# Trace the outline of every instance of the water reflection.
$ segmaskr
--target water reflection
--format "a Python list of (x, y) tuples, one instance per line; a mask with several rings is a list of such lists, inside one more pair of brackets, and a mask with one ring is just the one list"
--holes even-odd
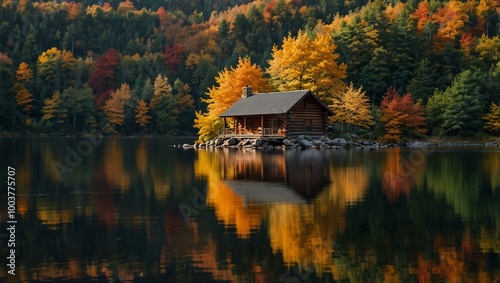
[[(53, 167), (54, 162), (64, 164), (69, 148), (75, 148), (79, 140), (62, 138), (0, 139), (3, 154), (2, 167), (15, 165), (18, 191), (17, 276), (8, 278), (5, 257), (0, 258), (0, 281), (21, 282), (65, 280), (69, 282), (89, 281), (182, 282), (283, 282), (285, 277), (291, 282), (336, 282), (491, 282), (500, 281), (500, 168), (500, 150), (493, 148), (446, 148), (429, 150), (401, 148), (379, 150), (234, 151), (228, 150), (206, 151), (183, 150), (167, 146), (170, 142), (160, 139), (106, 139), (60, 179)], [(1, 205), (0, 252), (6, 255), (5, 232), (7, 213)], [(187, 215), (180, 210), (181, 205), (189, 209)]]

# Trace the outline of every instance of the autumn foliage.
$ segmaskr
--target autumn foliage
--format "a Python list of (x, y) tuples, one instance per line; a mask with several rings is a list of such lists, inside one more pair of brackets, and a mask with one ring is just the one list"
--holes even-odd
[(485, 129), (490, 131), (493, 132), (500, 132), (500, 106), (492, 102), (490, 106), (490, 110), (487, 114), (483, 116), (484, 122), (485, 120), (484, 127)]
[(94, 91), (94, 100), (96, 106), (101, 106), (106, 100), (110, 98), (111, 94), (115, 89), (115, 75), (116, 71), (115, 69), (118, 64), (119, 60), (119, 54), (117, 50), (113, 49), (109, 49), (106, 53), (98, 58), (93, 68), (93, 71), (89, 78), (88, 82)]
[[(5, 0), (0, 11), (2, 22), (0, 49), (0, 127), (8, 131), (18, 131), (28, 116), (35, 125), (42, 120), (45, 101), (56, 91), (61, 93), (62, 105), (66, 105), (65, 89), (74, 94), (91, 87), (93, 94), (93, 108), (87, 107), (87, 96), (70, 99), (72, 116), (64, 121), (61, 130), (85, 131), (109, 121), (103, 106), (123, 83), (128, 84), (132, 93), (129, 111), (124, 113), (124, 126), (118, 129), (124, 134), (133, 134), (144, 130), (139, 124), (134, 123), (138, 101), (143, 100), (150, 109), (150, 132), (160, 134), (176, 134), (181, 128), (193, 135), (200, 124), (213, 126), (203, 128), (204, 136), (213, 136), (218, 126), (217, 114), (233, 99), (224, 97), (220, 103), (205, 95), (219, 86), (217, 75), (236, 68), (240, 57), (249, 57), (276, 91), (309, 89), (327, 105), (338, 104), (337, 94), (344, 92), (347, 84), (351, 83), (355, 89), (361, 88), (371, 100), (372, 111), (379, 106), (388, 87), (392, 86), (401, 94), (407, 90), (423, 101), (420, 105), (432, 113), (428, 128), (433, 135), (470, 135), (483, 130), (483, 119), (492, 101), (498, 105), (500, 89), (498, 85), (500, 39), (498, 28), (498, 0), (462, 1), (437, 1), (419, 0), (415, 2), (360, 1), (303, 1), (299, 0), (211, 1), (178, 0), (158, 2), (125, 0), (92, 4), (88, 2)], [(378, 133), (381, 126), (386, 127), (386, 137), (406, 139), (420, 121), (404, 122), (405, 118), (388, 119), (399, 115), (393, 108), (387, 108), (383, 123), (375, 126), (366, 121), (355, 124), (356, 114), (349, 113), (345, 118), (335, 117), (335, 123), (343, 123), (348, 131), (374, 126), (372, 133)], [(449, 107), (432, 105), (460, 74), (473, 69), (474, 77), (470, 85), (474, 92), (467, 91), (469, 102), (454, 103), (462, 96), (459, 88), (450, 89), (446, 103), (461, 107)], [(175, 91), (161, 99), (154, 98), (151, 83), (160, 75), (168, 78), (169, 84), (178, 81), (190, 91)], [(474, 115), (460, 116), (470, 101), (474, 101)], [(47, 122), (40, 129), (47, 132), (54, 130)]]
[(426, 127), (424, 112), (421, 102), (414, 103), (410, 92), (402, 96), (391, 86), (383, 97), (380, 107), (382, 114), (380, 121), (384, 124), (385, 133), (381, 138), (382, 141), (389, 142), (400, 142), (403, 134), (407, 134), (410, 139), (412, 134), (422, 134), (426, 132), (425, 125)]
[(25, 113), (29, 114), (30, 111), (33, 107), (32, 103), (34, 100), (33, 96), (25, 87), (21, 87), (17, 92), (15, 98), (16, 102), (22, 109)]
[(23, 62), (21, 62), (16, 73), (16, 79), (22, 83), (24, 84), (32, 81), (33, 77), (33, 73), (31, 69), (27, 63)]
[(135, 110), (136, 116), (135, 114), (136, 122), (142, 129), (145, 129), (150, 122), (151, 116), (147, 113), (149, 113), (149, 108), (144, 100), (139, 100), (137, 106)]
[(333, 92), (344, 90), (344, 84), (342, 80), (346, 77), (346, 66), (337, 62), (339, 55), (335, 53), (337, 47), (333, 42), (331, 35), (319, 33), (313, 38), (304, 31), (299, 31), (298, 35), (294, 37), (290, 35), (284, 39), (281, 48), (273, 46), (273, 57), (269, 62), (269, 67), (267, 71), (271, 76), (271, 82), (280, 91), (304, 89), (309, 89), (321, 99), (325, 104), (331, 104)]
[(208, 112), (204, 113), (200, 111), (196, 112), (196, 118), (194, 127), (199, 129), (199, 140), (206, 140), (213, 137), (217, 134), (218, 129), (222, 127), (219, 116), (224, 111), (241, 97), (242, 92), (242, 88), (248, 85), (252, 88), (254, 93), (265, 92), (271, 90), (266, 78), (264, 78), (262, 69), (256, 65), (251, 63), (250, 59), (247, 57), (245, 58), (240, 58), (235, 68), (226, 68), (217, 75), (216, 80), (217, 85), (210, 88), (207, 94), (208, 98), (203, 100), (207, 105)]
[(44, 105), (42, 109), (43, 116), (42, 119), (49, 121), (49, 120), (54, 122), (60, 124), (64, 123), (67, 117), (67, 110), (62, 107), (62, 101), (60, 93), (56, 90), (51, 97), (44, 100)]
[(104, 112), (112, 125), (123, 125), (124, 121), (125, 107), (129, 105), (129, 101), (132, 95), (130, 88), (128, 84), (124, 83), (121, 87), (113, 92), (110, 99), (106, 101), (103, 108)]
[(369, 128), (370, 126), (375, 124), (370, 109), (370, 101), (361, 88), (356, 89), (351, 82), (345, 91), (341, 91), (336, 93), (333, 99), (333, 104), (330, 106), (334, 113), (334, 116), (330, 119), (334, 123), (340, 123), (343, 131), (344, 125), (347, 125), (347, 130), (350, 130), (351, 126), (363, 128)]

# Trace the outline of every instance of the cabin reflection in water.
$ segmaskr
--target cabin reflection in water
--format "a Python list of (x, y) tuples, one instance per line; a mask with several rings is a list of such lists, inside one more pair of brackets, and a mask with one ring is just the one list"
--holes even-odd
[(304, 203), (313, 199), (329, 184), (329, 177), (327, 157), (319, 151), (239, 151), (231, 151), (227, 150), (219, 157), (221, 177), (224, 182), (230, 186), (234, 192), (243, 197), (245, 203)]

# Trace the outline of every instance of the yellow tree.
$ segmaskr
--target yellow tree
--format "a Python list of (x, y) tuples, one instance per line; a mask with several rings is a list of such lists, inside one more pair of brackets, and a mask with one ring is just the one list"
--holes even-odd
[(163, 96), (170, 95), (172, 95), (172, 89), (171, 85), (170, 85), (167, 77), (160, 74), (159, 74), (155, 80), (154, 84), (154, 88), (153, 97), (151, 98), (150, 105), (151, 109), (155, 109), (160, 103)]
[(331, 35), (322, 33), (318, 33), (313, 38), (303, 31), (299, 31), (297, 38), (290, 35), (283, 40), (283, 44), (281, 48), (274, 46), (272, 56), (267, 71), (271, 76), (271, 80), (277, 89), (281, 91), (303, 89), (309, 89), (319, 97), (326, 105), (331, 105), (331, 96), (334, 92), (344, 90), (344, 85), (342, 81), (346, 76), (346, 68), (345, 64), (337, 64), (338, 54), (334, 53), (337, 47), (333, 42)]
[(226, 68), (220, 72), (216, 78), (216, 82), (217, 86), (212, 86), (207, 93), (209, 98), (201, 100), (208, 104), (206, 114), (199, 111), (195, 113), (196, 115), (194, 127), (199, 129), (199, 140), (204, 141), (216, 136), (218, 129), (222, 127), (219, 116), (223, 112), (241, 97), (243, 87), (247, 85), (251, 87), (254, 93), (271, 91), (271, 87), (263, 76), (263, 72), (261, 68), (255, 64), (252, 64), (249, 57), (239, 59), (237, 66), (234, 68)]
[(149, 112), (149, 108), (144, 100), (139, 100), (137, 106), (135, 110), (136, 115), (135, 116), (136, 120), (136, 124), (138, 124), (141, 128), (146, 129), (147, 126), (150, 122), (151, 116), (147, 113)]
[(484, 35), (479, 39), (474, 51), (479, 55), (479, 59), (491, 64), (496, 64), (500, 59), (500, 36), (495, 36), (490, 38)]
[(347, 130), (349, 131), (351, 126), (366, 128), (374, 124), (373, 117), (370, 110), (370, 100), (360, 86), (357, 90), (351, 83), (345, 91), (337, 92), (334, 96), (332, 105), (330, 106), (335, 115), (331, 118), (331, 122), (336, 123), (341, 123), (343, 132), (344, 124), (347, 124)]
[(32, 103), (34, 99), (32, 93), (27, 89), (23, 86), (17, 91), (17, 92), (15, 96), (15, 100), (17, 104), (21, 107), (24, 112), (25, 112), (28, 116), (30, 111), (33, 107)]
[(111, 98), (105, 102), (103, 110), (110, 123), (114, 125), (123, 125), (124, 121), (125, 113), (125, 107), (129, 102), (132, 96), (132, 93), (128, 84), (127, 83), (123, 83), (120, 88), (116, 90), (111, 94)]
[(61, 107), (62, 103), (61, 97), (59, 91), (55, 91), (52, 96), (51, 98), (44, 99), (44, 105), (42, 108), (42, 112), (43, 114), (42, 119), (45, 120), (55, 120), (58, 124), (62, 124), (66, 121), (67, 111)]
[(490, 112), (483, 116), (483, 118), (485, 121), (484, 125), (484, 129), (489, 130), (492, 132), (500, 133), (500, 106), (492, 102), (490, 106)]
[(14, 88), (16, 92), (15, 99), (16, 102), (28, 116), (30, 111), (33, 107), (32, 103), (34, 99), (32, 94), (28, 88), (28, 84), (32, 81), (33, 77), (33, 73), (28, 64), (24, 62), (21, 62), (16, 73), (16, 79), (19, 83), (16, 83)]

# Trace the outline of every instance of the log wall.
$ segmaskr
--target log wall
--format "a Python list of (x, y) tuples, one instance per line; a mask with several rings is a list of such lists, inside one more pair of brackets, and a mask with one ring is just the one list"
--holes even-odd
[[(325, 134), (327, 125), (327, 115), (325, 110), (314, 98), (307, 96), (304, 100), (299, 102), (296, 106), (294, 106), (288, 114), (287, 119), (287, 136), (294, 137), (299, 135), (303, 135), (320, 136)], [(311, 126), (308, 130), (306, 127), (306, 120), (311, 120)]]

